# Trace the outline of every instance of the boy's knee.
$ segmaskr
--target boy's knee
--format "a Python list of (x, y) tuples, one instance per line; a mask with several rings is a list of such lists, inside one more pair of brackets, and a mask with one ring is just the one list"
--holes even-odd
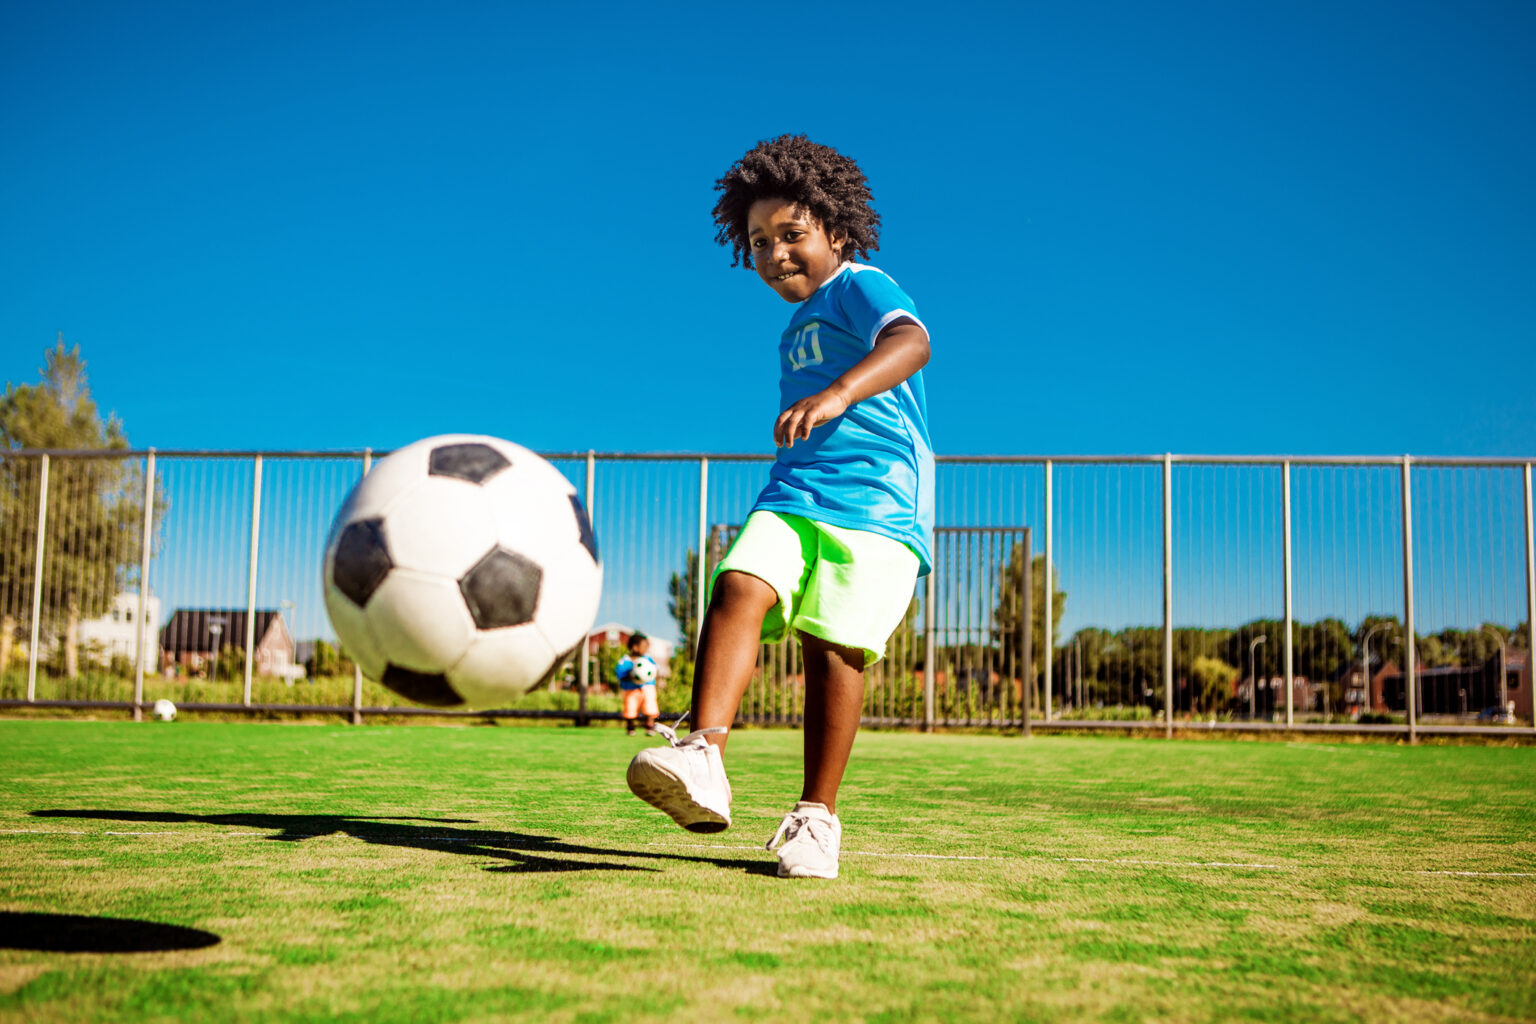
[(806, 659), (819, 658), (839, 662), (861, 673), (865, 670), (865, 651), (861, 648), (838, 644), (801, 630), (798, 635)]

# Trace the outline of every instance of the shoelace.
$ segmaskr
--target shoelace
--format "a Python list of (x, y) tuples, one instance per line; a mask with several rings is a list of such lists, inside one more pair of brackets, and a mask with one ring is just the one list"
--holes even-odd
[(686, 715), (673, 722), (671, 727), (658, 723), (655, 727), (656, 732), (665, 738), (672, 747), (681, 747), (694, 743), (703, 743), (702, 736), (710, 734), (730, 732), (728, 727), (714, 727), (697, 730), (690, 733), (680, 741), (677, 735), (677, 728), (687, 719)]
[(820, 818), (793, 812), (786, 813), (778, 829), (772, 839), (765, 845), (765, 849), (772, 850), (777, 846), (782, 838), (786, 846), (796, 840), (803, 830), (817, 845), (823, 852), (827, 852), (827, 843), (831, 836), (829, 823)]

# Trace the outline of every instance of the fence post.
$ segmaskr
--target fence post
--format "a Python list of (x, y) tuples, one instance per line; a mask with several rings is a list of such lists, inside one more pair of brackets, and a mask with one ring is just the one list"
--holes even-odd
[(27, 702), (35, 701), (35, 687), (38, 655), (40, 618), (43, 578), (47, 501), (50, 458), (46, 453), (41, 456), (36, 544), (34, 571), (33, 603), (30, 630)]
[(1290, 460), (1282, 462), (1283, 563), (1284, 659), (1284, 683), (1286, 690), (1286, 724), (1289, 729), (1293, 724), (1294, 684), (1293, 661), (1294, 644), (1293, 639), (1292, 534)]
[[(1532, 463), (1525, 463), (1523, 475), (1524, 490), (1526, 578), (1527, 614), (1527, 665), (1532, 682), (1536, 684), (1536, 524), (1533, 519)], [(1532, 707), (1532, 725), (1536, 728), (1536, 696), (1528, 692)]]
[[(244, 674), (242, 703), (248, 708), (252, 702), (252, 682), (255, 630), (255, 594), (256, 590), (259, 542), (261, 489), (263, 460), (260, 453), (254, 457), (253, 476), (253, 489), (249, 551)], [(219, 657), (216, 650), (213, 657)]]
[(1171, 501), (1172, 481), (1171, 473), (1172, 459), (1171, 453), (1165, 453), (1163, 461), (1162, 487), (1163, 509), (1163, 667), (1165, 714), (1165, 737), (1172, 738), (1173, 730), (1173, 590), (1172, 505)]
[(1411, 511), (1411, 457), (1404, 454), (1401, 464), (1401, 498), (1402, 502), (1405, 676), (1405, 703), (1409, 740), (1412, 744), (1417, 742), (1416, 700), (1416, 642), (1414, 608), (1412, 516)]
[(1046, 460), (1044, 467), (1044, 538), (1043, 571), (1044, 575), (1043, 594), (1044, 605), (1043, 620), (1045, 719), (1048, 723), (1052, 718), (1053, 662), (1054, 646), (1054, 588), (1052, 574), (1052, 460)]
[(934, 697), (935, 693), (936, 649), (934, 632), (936, 620), (935, 605), (937, 566), (937, 544), (934, 544), (934, 554), (925, 586), (924, 626), (925, 634), (924, 675), (924, 732), (933, 732), (935, 717)]
[(708, 558), (706, 548), (708, 540), (707, 512), (708, 502), (708, 457), (700, 457), (698, 539), (695, 585), (695, 613), (694, 634), (690, 639), (692, 646), (692, 654), (696, 664), (706, 603), (707, 563)]
[[(578, 713), (576, 721), (577, 726), (585, 726), (589, 724), (588, 713), (588, 693), (590, 666), (590, 636), (584, 635), (581, 641), (578, 663)], [(595, 510), (593, 502), (594, 488), (595, 457), (593, 451), (589, 449), (586, 457), (585, 474), (585, 504), (589, 521), (595, 524)]]
[(142, 528), (135, 670), (134, 705), (133, 717), (135, 721), (142, 721), (147, 626), (146, 617), (152, 537), (152, 527), (154, 508), (155, 450), (150, 447), (146, 457), (143, 524)]
[[(353, 725), (362, 725), (362, 674), (360, 666), (354, 661), (354, 671), (351, 721)], [(371, 448), (365, 448), (363, 455), (362, 474), (365, 478), (371, 468)]]
[(1035, 693), (1033, 671), (1032, 632), (1032, 567), (1033, 555), (1031, 529), (1025, 526), (1023, 530), (1024, 572), (1020, 574), (1022, 578), (1021, 627), (1021, 649), (1020, 654), (1022, 682), (1021, 690), (1022, 734), (1026, 737), (1032, 736), (1032, 706)]

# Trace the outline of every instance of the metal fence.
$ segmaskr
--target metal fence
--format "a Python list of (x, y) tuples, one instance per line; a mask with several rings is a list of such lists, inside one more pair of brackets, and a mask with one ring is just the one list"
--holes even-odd
[[(927, 727), (1205, 729), (1269, 729), (1532, 734), (1532, 607), (1536, 602), (1531, 459), (1477, 459), (1157, 456), (947, 457), (938, 462), (933, 573), (918, 583), (907, 617), (866, 679), (866, 723)], [(163, 696), (188, 709), (407, 715), (445, 713), (410, 706), (345, 666), (323, 611), (320, 565), (330, 518), (375, 456), (370, 452), (144, 452), (11, 451), (0, 454), (0, 705), (144, 709)], [(767, 471), (764, 456), (552, 454), (548, 456), (586, 498), (605, 560), (604, 590), (592, 647), (574, 663), (568, 687), (489, 714), (601, 718), (612, 714), (602, 640), (640, 628), (659, 641), (667, 706), (682, 707), (708, 575), (746, 516)], [(739, 713), (745, 722), (796, 724), (803, 709), (803, 676), (795, 644), (766, 645)]]

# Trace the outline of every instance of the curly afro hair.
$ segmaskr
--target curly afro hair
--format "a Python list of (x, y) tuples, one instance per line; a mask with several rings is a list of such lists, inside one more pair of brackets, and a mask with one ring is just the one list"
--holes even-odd
[(847, 241), (843, 248), (844, 258), (865, 257), (878, 247), (880, 217), (871, 204), (873, 198), (865, 176), (854, 161), (830, 147), (810, 141), (805, 135), (785, 135), (761, 142), (737, 161), (714, 186), (722, 194), (713, 209), (717, 243), (733, 248), (733, 265), (754, 268), (747, 233), (747, 212), (755, 201), (767, 198), (785, 200), (808, 209), (830, 234), (845, 233)]

